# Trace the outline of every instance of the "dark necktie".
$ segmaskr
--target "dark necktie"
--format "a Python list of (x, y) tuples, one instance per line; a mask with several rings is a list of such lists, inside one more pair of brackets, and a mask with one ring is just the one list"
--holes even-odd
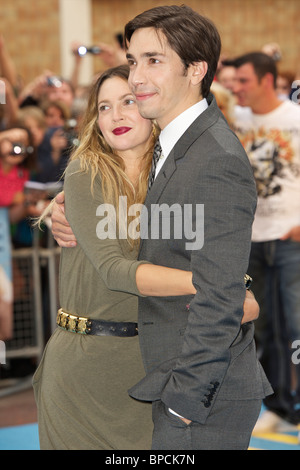
[(150, 190), (153, 184), (155, 177), (155, 175), (157, 163), (160, 158), (162, 154), (162, 149), (160, 145), (159, 139), (158, 139), (155, 144), (153, 153), (152, 164), (149, 176), (148, 185), (148, 190)]

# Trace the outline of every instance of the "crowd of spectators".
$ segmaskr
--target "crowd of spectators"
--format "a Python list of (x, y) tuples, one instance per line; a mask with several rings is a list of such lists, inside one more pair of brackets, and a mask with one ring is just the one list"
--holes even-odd
[[(274, 391), (264, 402), (266, 409), (257, 422), (254, 433), (276, 432), (283, 430), (297, 431), (300, 421), (300, 361), (296, 349), (300, 336), (300, 144), (300, 81), (296, 71), (284, 70), (281, 66), (281, 52), (278, 44), (267, 44), (259, 51), (247, 53), (235, 58), (225, 58), (221, 64), (216, 78), (218, 87), (215, 95), (221, 109), (226, 102), (226, 114), (230, 115), (229, 122), (245, 149), (251, 164), (257, 188), (258, 202), (252, 232), (252, 244), (248, 272), (253, 278), (253, 290), (260, 306), (260, 316), (255, 326), (255, 333), (258, 355)], [(218, 92), (220, 84), (228, 90), (227, 96)]]

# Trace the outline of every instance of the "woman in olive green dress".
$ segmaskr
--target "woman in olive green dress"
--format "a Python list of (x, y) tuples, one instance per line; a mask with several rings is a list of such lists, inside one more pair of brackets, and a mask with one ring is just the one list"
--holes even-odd
[[(195, 294), (191, 273), (150, 264), (145, 261), (137, 261), (138, 241), (128, 230), (133, 219), (119, 207), (120, 196), (126, 196), (127, 208), (144, 202), (153, 149), (157, 131), (150, 121), (140, 116), (133, 96), (127, 84), (128, 72), (127, 65), (105, 71), (93, 86), (80, 138), (80, 145), (73, 155), (66, 171), (64, 184), (66, 216), (77, 239), (77, 246), (73, 248), (62, 248), (59, 280), (61, 308), (58, 315), (58, 327), (48, 342), (41, 362), (34, 376), (33, 382), (38, 409), (39, 432), (41, 449), (129, 450), (150, 449), (152, 436), (151, 404), (139, 402), (129, 396), (127, 390), (144, 376), (136, 327), (138, 295), (170, 296)], [(257, 308), (255, 300), (250, 296), (244, 307)]]

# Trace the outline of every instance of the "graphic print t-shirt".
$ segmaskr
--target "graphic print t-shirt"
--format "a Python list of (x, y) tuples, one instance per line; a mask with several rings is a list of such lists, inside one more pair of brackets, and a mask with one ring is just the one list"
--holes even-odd
[(253, 170), (257, 188), (258, 202), (253, 228), (252, 240), (257, 242), (279, 239), (295, 226), (300, 225), (300, 106), (290, 101), (285, 101), (272, 112), (263, 115), (253, 114), (249, 108), (237, 108), (236, 115), (236, 132), (249, 157)]

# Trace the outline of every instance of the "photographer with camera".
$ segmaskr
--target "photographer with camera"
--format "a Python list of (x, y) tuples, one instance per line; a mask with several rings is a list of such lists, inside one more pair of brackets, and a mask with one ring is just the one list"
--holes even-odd
[(34, 167), (35, 159), (35, 153), (31, 136), (27, 128), (16, 127), (0, 132), (0, 231), (1, 235), (0, 240), (0, 340), (6, 340), (11, 338), (13, 329), (13, 298), (12, 275), (10, 223), (16, 223), (28, 216), (37, 216), (39, 215), (31, 204), (27, 205), (25, 200), (24, 189), (25, 184), (30, 177), (30, 170)]
[(63, 101), (69, 108), (71, 110), (75, 94), (75, 92), (71, 82), (61, 77), (56, 76), (53, 72), (46, 70), (42, 74), (37, 77), (25, 87), (19, 97), (19, 104), (20, 108), (31, 106), (41, 106), (44, 101)]
[(74, 67), (71, 79), (71, 82), (75, 91), (79, 89), (79, 74), (80, 68), (83, 62), (81, 61), (88, 55), (97, 56), (105, 64), (105, 68), (109, 68), (121, 65), (127, 63), (126, 54), (124, 50), (123, 43), (123, 33), (119, 33), (114, 35), (114, 43), (115, 44), (111, 45), (101, 42), (91, 46), (86, 45), (79, 42), (73, 42), (71, 45), (71, 51), (73, 55), (75, 60)]
[(41, 183), (51, 183), (58, 182), (62, 177), (69, 158), (71, 149), (76, 143), (76, 121), (67, 119), (61, 119), (59, 126), (52, 127), (48, 127), (46, 117), (44, 112), (41, 108), (34, 106), (29, 106), (21, 109), (19, 113), (19, 119), (22, 124), (30, 129), (34, 139), (34, 143), (37, 148), (37, 171), (35, 180)]
[[(19, 126), (0, 132), (0, 207), (6, 207), (23, 206), (25, 198), (24, 193), (24, 185), (30, 178), (30, 171), (35, 168), (35, 152), (33, 140), (31, 135), (27, 128), (20, 126)], [(22, 216), (28, 215), (23, 212)], [(14, 219), (18, 218), (14, 215)]]

